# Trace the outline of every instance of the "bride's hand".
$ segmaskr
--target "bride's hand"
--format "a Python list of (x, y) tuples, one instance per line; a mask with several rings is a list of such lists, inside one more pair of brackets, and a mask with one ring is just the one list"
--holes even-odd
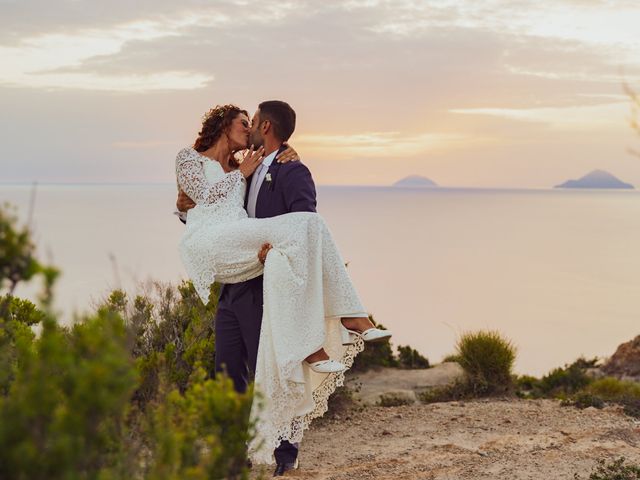
[(269, 251), (272, 247), (272, 245), (268, 243), (266, 243), (262, 245), (261, 249), (258, 254), (258, 258), (260, 262), (264, 265), (266, 260), (267, 255)]
[(258, 166), (262, 163), (264, 151), (263, 145), (254, 151), (253, 147), (255, 146), (251, 145), (250, 149), (244, 154), (242, 163), (240, 164), (239, 169), (245, 178), (247, 178), (254, 173)]
[(286, 163), (290, 161), (299, 161), (300, 159), (298, 154), (291, 146), (287, 144), (283, 144), (288, 148), (276, 156), (276, 161), (279, 163)]

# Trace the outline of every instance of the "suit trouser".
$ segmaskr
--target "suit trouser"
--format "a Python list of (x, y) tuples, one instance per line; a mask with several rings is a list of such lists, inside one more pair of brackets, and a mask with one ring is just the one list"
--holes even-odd
[[(244, 393), (254, 377), (255, 372), (263, 309), (263, 300), (262, 277), (257, 278), (240, 284), (225, 285), (220, 297), (214, 322), (215, 326), (215, 372), (225, 372), (232, 379), (236, 391)], [(273, 451), (277, 463), (294, 463), (298, 453), (298, 444), (293, 444), (285, 440)]]

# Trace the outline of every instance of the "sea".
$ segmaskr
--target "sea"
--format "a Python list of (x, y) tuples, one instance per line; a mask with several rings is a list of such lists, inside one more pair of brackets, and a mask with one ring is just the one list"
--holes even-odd
[[(411, 345), (435, 364), (454, 352), (457, 339), (466, 331), (497, 330), (517, 347), (516, 373), (540, 376), (581, 356), (602, 358), (611, 355), (619, 344), (640, 334), (640, 191), (601, 190), (421, 188), (322, 186), (318, 187), (318, 209), (330, 227), (365, 306), (378, 321), (393, 331), (393, 345)], [(0, 185), (0, 202), (15, 204), (21, 224), (29, 223), (34, 233), (40, 258), (59, 267), (63, 273), (56, 287), (55, 308), (66, 323), (89, 311), (114, 288), (123, 288), (134, 295), (152, 280), (178, 284), (186, 275), (176, 248), (184, 228), (175, 215), (175, 185)], [(20, 287), (16, 294), (35, 299), (37, 285)]]

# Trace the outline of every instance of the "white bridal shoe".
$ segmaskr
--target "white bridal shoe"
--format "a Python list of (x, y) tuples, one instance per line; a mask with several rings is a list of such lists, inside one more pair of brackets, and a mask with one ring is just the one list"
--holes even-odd
[(349, 345), (353, 344), (355, 340), (355, 336), (359, 336), (366, 342), (373, 343), (387, 341), (393, 334), (388, 330), (384, 330), (376, 328), (370, 328), (362, 332), (348, 329), (342, 325), (342, 335), (343, 345)]
[(347, 369), (346, 365), (340, 362), (333, 360), (329, 359), (311, 363), (307, 361), (307, 363), (312, 370), (317, 373), (334, 373), (343, 371)]

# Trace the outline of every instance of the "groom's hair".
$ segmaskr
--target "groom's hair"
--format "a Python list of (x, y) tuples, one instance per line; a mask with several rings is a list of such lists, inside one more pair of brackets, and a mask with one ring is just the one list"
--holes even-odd
[(275, 100), (261, 102), (258, 107), (260, 112), (260, 121), (269, 120), (273, 127), (275, 136), (280, 140), (284, 142), (288, 140), (295, 130), (296, 114), (289, 104), (283, 101)]

